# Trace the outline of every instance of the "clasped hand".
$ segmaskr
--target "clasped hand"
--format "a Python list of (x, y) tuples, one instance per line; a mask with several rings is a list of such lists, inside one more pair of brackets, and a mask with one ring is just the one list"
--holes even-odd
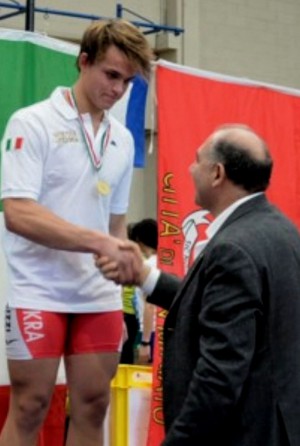
[(95, 254), (95, 263), (102, 273), (107, 279), (112, 280), (117, 284), (126, 285), (128, 284), (137, 285), (141, 284), (143, 280), (143, 258), (140, 250), (137, 244), (128, 240), (119, 243), (118, 248), (104, 254)]

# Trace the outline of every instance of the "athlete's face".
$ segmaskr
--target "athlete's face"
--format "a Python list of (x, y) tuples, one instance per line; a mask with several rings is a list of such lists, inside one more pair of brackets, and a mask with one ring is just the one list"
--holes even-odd
[(88, 63), (86, 53), (82, 53), (80, 57), (81, 79), (84, 94), (92, 109), (99, 110), (103, 110), (110, 109), (125, 93), (130, 81), (134, 78), (136, 72), (126, 55), (115, 46), (110, 46), (107, 51), (104, 57), (101, 61), (97, 61), (93, 64)]

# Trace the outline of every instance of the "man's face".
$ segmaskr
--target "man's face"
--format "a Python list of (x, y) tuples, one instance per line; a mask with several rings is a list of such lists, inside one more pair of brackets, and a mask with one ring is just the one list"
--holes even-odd
[(195, 203), (205, 209), (210, 210), (210, 204), (213, 190), (212, 185), (215, 164), (212, 160), (210, 155), (211, 145), (211, 139), (208, 139), (203, 145), (199, 147), (196, 153), (196, 158), (190, 167), (190, 172), (192, 176), (194, 182), (195, 190)]
[(87, 56), (84, 52), (81, 56), (81, 62), (80, 66), (81, 70), (80, 74), (83, 88), (86, 98), (89, 102), (92, 110), (103, 110), (110, 109), (123, 95), (125, 93), (130, 81), (133, 80), (136, 73), (126, 55), (115, 46), (110, 46), (107, 51), (104, 57), (101, 61), (97, 61), (92, 65), (87, 62)]

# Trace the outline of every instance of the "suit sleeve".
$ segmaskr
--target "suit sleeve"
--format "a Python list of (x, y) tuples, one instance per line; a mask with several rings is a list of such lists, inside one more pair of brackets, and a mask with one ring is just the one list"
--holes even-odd
[(162, 446), (202, 445), (213, 444), (215, 436), (225, 431), (242, 392), (244, 384), (247, 378), (254, 353), (257, 327), (263, 312), (261, 297), (262, 293), (262, 283), (258, 270), (252, 258), (241, 248), (230, 243), (215, 246), (204, 261), (203, 267), (205, 268), (202, 299), (200, 312), (198, 316), (199, 332), (199, 356), (195, 366), (185, 401), (179, 415), (173, 423)]
[(169, 309), (178, 290), (180, 286), (181, 281), (178, 277), (174, 275), (161, 272), (160, 276), (156, 285), (151, 295), (147, 297), (147, 301), (160, 307), (167, 310)]

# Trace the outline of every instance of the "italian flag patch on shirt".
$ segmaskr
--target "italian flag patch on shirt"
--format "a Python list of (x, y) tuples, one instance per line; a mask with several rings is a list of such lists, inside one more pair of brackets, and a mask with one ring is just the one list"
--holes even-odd
[(6, 144), (6, 151), (16, 150), (20, 150), (23, 148), (24, 142), (24, 138), (22, 137), (14, 137), (16, 138), (11, 138), (7, 139)]

